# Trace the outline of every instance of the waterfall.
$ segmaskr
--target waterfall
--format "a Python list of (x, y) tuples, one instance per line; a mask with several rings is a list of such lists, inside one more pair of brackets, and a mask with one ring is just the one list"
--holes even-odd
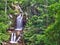
[(23, 28), (23, 22), (22, 24), (23, 19), (22, 21), (23, 18), (21, 14), (19, 14), (19, 16), (17, 18), (16, 29), (14, 30), (22, 30)]
[[(17, 16), (16, 21), (16, 26), (15, 30), (22, 30), (23, 28), (23, 14), (21, 13)], [(16, 34), (12, 32), (11, 37), (11, 41), (9, 42), (13, 43), (17, 43), (21, 37), (19, 36), (16, 41)], [(22, 13), (21, 9), (20, 7), (20, 10)], [(12, 17), (11, 15), (10, 17)]]
[(16, 40), (16, 33), (13, 32), (11, 35), (11, 38), (10, 43), (18, 43), (14, 40)]

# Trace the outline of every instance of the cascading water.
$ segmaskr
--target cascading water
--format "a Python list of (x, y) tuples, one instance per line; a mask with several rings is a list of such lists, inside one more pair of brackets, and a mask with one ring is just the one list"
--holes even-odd
[(19, 16), (17, 18), (16, 29), (14, 30), (22, 30), (23, 29), (23, 25), (22, 20), (23, 18), (21, 14), (19, 14)]
[[(22, 24), (23, 19), (22, 21), (23, 18), (21, 14), (19, 14), (19, 17), (18, 15), (16, 22), (17, 20), (16, 25), (16, 29), (14, 30), (22, 30), (23, 28), (23, 22)], [(19, 36), (17, 40), (16, 39), (16, 34), (14, 33), (12, 33), (11, 39), (11, 43), (17, 43), (21, 37)]]
[(12, 33), (11, 35), (11, 39), (10, 43), (18, 43), (14, 40), (16, 40), (16, 33)]
[[(16, 21), (16, 26), (15, 30), (22, 30), (23, 28), (23, 21), (22, 23), (23, 19), (23, 14), (21, 13), (17, 16)], [(19, 36), (16, 41), (16, 33), (13, 32), (11, 36), (11, 41), (9, 42), (13, 43), (17, 43), (21, 37)], [(21, 8), (18, 6), (17, 6), (21, 12), (22, 12)], [(20, 33), (20, 35), (21, 35), (21, 34)]]
[[(23, 19), (22, 14), (19, 14), (18, 18), (17, 16), (17, 25), (15, 30), (22, 30), (23, 28), (23, 22), (22, 24)], [(21, 37), (19, 36), (16, 41), (17, 43)]]

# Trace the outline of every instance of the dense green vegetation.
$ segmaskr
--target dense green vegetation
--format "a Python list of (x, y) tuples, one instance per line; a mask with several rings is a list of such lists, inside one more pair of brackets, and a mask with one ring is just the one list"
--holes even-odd
[[(14, 14), (15, 12), (12, 7), (11, 5), (13, 3), (11, 2), (16, 3), (18, 2), (20, 5), (24, 13), (27, 13), (28, 16), (26, 25), (24, 29), (24, 38), (26, 45), (59, 45), (60, 43), (60, 0), (8, 0), (9, 1), (6, 0), (0, 0), (0, 44), (2, 41), (6, 41), (9, 40), (9, 36), (7, 32), (8, 27), (10, 26), (9, 22), (11, 21), (9, 17), (7, 16), (11, 13)], [(7, 3), (5, 2), (7, 1)]]

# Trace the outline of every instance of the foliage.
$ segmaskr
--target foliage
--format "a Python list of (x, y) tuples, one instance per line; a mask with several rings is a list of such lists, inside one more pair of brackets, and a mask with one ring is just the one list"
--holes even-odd
[[(59, 42), (60, 38), (59, 40), (60, 36), (60, 32), (59, 34), (60, 30), (60, 20), (59, 22), (60, 18), (60, 14), (59, 16), (60, 12), (59, 14), (60, 10), (59, 11), (60, 7), (59, 9), (60, 5), (60, 3), (56, 3), (50, 6), (50, 7), (53, 12), (57, 11), (56, 12), (56, 16), (55, 14), (56, 18), (56, 19), (54, 24), (49, 26), (46, 30), (45, 32), (46, 38), (47, 40), (48, 38), (47, 43), (45, 40), (46, 44), (47, 45), (59, 45), (60, 43), (59, 44), (60, 40)], [(54, 15), (54, 13), (51, 14)], [(53, 11), (53, 9), (54, 9), (54, 10)]]
[(9, 40), (9, 36), (7, 32), (6, 33), (8, 26), (9, 28), (9, 22), (10, 20), (8, 16), (10, 13), (14, 14), (15, 12), (12, 6), (11, 7), (12, 3), (17, 3), (18, 2), (21, 7), (23, 11), (23, 12), (27, 12), (27, 13), (29, 17), (27, 20), (26, 27), (25, 25), (24, 32), (24, 37), (26, 45), (59, 45), (60, 43), (59, 44), (60, 40), (59, 37), (60, 39), (60, 0), (7, 0), (7, 12), (5, 15), (5, 7), (6, 1), (4, 0), (0, 0), (0, 42)]
[(9, 27), (8, 24), (9, 20), (8, 22), (8, 17), (9, 16), (5, 15), (5, 1), (3, 0), (1, 1), (0, 2), (0, 43), (3, 41), (7, 41), (9, 38), (9, 36), (7, 32), (7, 28)]

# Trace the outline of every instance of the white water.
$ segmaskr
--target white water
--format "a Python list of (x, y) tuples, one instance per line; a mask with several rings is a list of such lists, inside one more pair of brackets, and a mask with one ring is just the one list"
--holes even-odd
[(17, 18), (17, 25), (15, 30), (22, 30), (23, 26), (22, 21), (23, 18), (20, 13), (19, 16)]
[(11, 43), (18, 43), (14, 40), (16, 40), (16, 33), (12, 33), (11, 36), (10, 44)]
[[(21, 13), (20, 13), (16, 20), (16, 29), (14, 30), (22, 30), (23, 28), (23, 22), (22, 24), (23, 18), (22, 13)], [(11, 36), (11, 41), (9, 42), (13, 43), (17, 43), (21, 37), (19, 36), (16, 41), (16, 33), (12, 33)], [(22, 12), (21, 7), (20, 10)], [(18, 5), (17, 7), (19, 7)]]
[[(18, 16), (16, 21), (17, 21), (16, 29), (14, 30), (22, 30), (23, 29), (22, 20), (23, 18), (20, 13), (19, 16)], [(13, 43), (17, 43), (21, 37), (19, 36), (16, 41), (16, 33), (12, 33), (11, 36), (11, 41), (9, 42)]]
[[(22, 30), (23, 28), (23, 22), (22, 24), (23, 19), (22, 21), (23, 18), (21, 14), (19, 14), (19, 16), (17, 18), (17, 26), (15, 30)], [(19, 36), (16, 41), (17, 42), (22, 38)]]
[(13, 41), (13, 32), (11, 35), (11, 41)]

